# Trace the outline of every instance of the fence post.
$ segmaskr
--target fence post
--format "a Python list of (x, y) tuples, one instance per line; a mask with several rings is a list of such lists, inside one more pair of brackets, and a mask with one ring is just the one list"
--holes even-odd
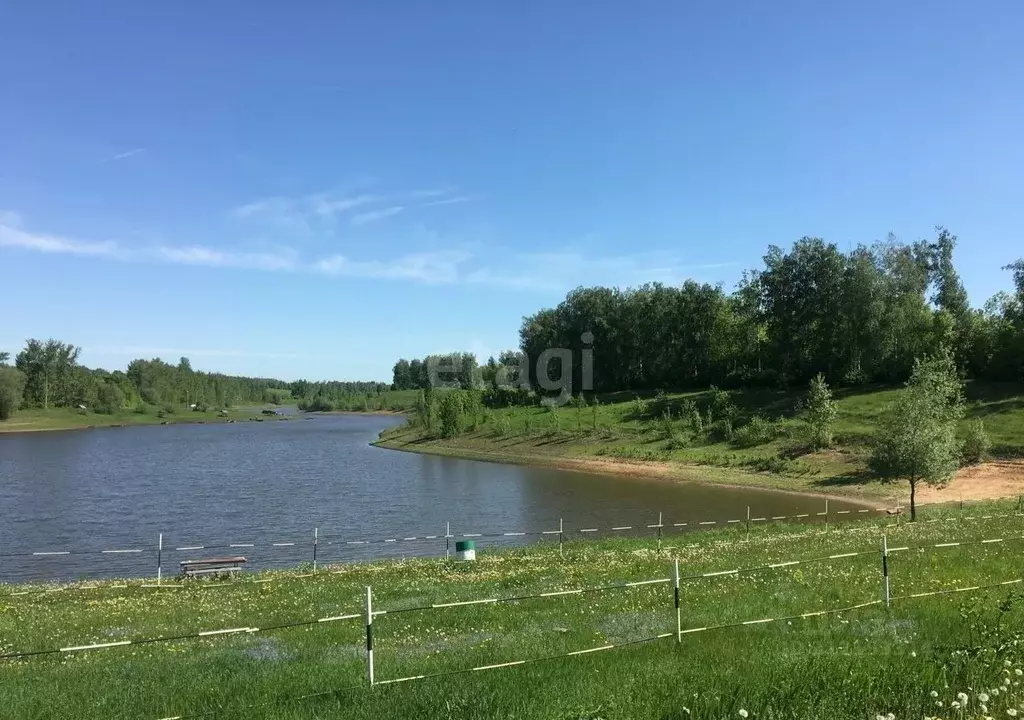
[(825, 502), (825, 531), (827, 534), (828, 528), (828, 500), (826, 497)]
[(450, 521), (447, 521), (446, 526), (446, 533), (445, 537), (446, 543), (446, 560), (450, 559), (450, 539), (451, 535), (450, 530)]
[(890, 604), (890, 585), (888, 563), (887, 536), (883, 535), (882, 542), (882, 562), (884, 582), (884, 596), (886, 608), (889, 608)]
[(674, 561), (674, 601), (676, 616), (677, 634), (677, 643), (681, 643), (681, 621), (680, 598), (680, 587), (679, 564), (678, 557)]
[(662, 543), (663, 513), (659, 511), (659, 520), (657, 529), (658, 547), (659, 553), (662, 547)]
[(564, 519), (560, 518), (559, 535), (559, 548), (560, 558), (564, 557), (563, 552), (563, 536), (564, 532), (563, 525), (563, 520)]
[(961, 494), (959, 505), (959, 511), (960, 521), (962, 525), (964, 519), (963, 514), (963, 499)]
[(158, 580), (157, 584), (160, 585), (162, 581), (162, 539), (163, 537), (161, 532), (158, 540)]
[(317, 571), (317, 562), (318, 540), (318, 527), (314, 528), (313, 553), (313, 572), (316, 573)]
[(372, 590), (370, 586), (366, 587), (366, 601), (365, 605), (366, 615), (366, 650), (368, 681), (370, 687), (374, 687), (374, 666), (372, 625), (373, 621), (372, 600)]
[(747, 506), (746, 522), (745, 527), (746, 531), (746, 535), (745, 539), (749, 540), (750, 522), (750, 506)]

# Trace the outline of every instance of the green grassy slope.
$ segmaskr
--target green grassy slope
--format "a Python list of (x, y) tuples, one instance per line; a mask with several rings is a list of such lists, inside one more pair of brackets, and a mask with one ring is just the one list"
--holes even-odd
[[(183, 717), (308, 718), (552, 718), (556, 720), (727, 718), (791, 718), (958, 717), (1005, 716), (1024, 701), (1022, 650), (1024, 618), (1014, 586), (914, 599), (911, 594), (1020, 579), (1020, 540), (1001, 543), (904, 550), (890, 558), (893, 604), (889, 611), (879, 604), (843, 613), (716, 629), (606, 651), (515, 667), (434, 678), (366, 689), (362, 619), (270, 631), (102, 649), (84, 653), (1, 660), (2, 717), (149, 718)], [(881, 520), (849, 523), (826, 532), (821, 526), (759, 526), (747, 541), (736, 528), (670, 536), (660, 552), (652, 538), (578, 541), (567, 545), (564, 559), (552, 543), (501, 552), (484, 549), (473, 565), (426, 559), (341, 567), (306, 578), (286, 573), (237, 580), (227, 587), (156, 590), (135, 586), (11, 596), (24, 588), (0, 587), (0, 653), (228, 628), (259, 627), (361, 611), (366, 585), (373, 586), (376, 610), (394, 610), (433, 603), (521, 595), (671, 576), (672, 558), (680, 558), (683, 575), (858, 551), (870, 554), (682, 582), (682, 625), (688, 629), (795, 615), (879, 600), (883, 592), (879, 546), (884, 532), (891, 547), (1021, 536), (1024, 520), (1011, 516), (966, 522), (954, 521), (883, 527)], [(377, 616), (374, 625), (378, 681), (537, 658), (675, 632), (671, 584), (659, 584), (604, 592)], [(958, 691), (969, 695), (969, 713), (946, 715)], [(1013, 505), (987, 505), (976, 514), (1013, 513)], [(290, 703), (287, 698), (338, 688), (350, 689)], [(955, 517), (941, 508), (930, 508), (927, 518)], [(981, 708), (981, 692), (989, 696), (985, 712)]]
[[(802, 393), (761, 390), (732, 393), (732, 399), (738, 410), (737, 429), (757, 414), (773, 421), (774, 438), (745, 447), (735, 439), (694, 436), (687, 420), (679, 416), (684, 401), (706, 402), (707, 393), (668, 394), (657, 412), (631, 392), (599, 397), (600, 405), (581, 408), (567, 406), (552, 410), (535, 407), (487, 411), (472, 430), (443, 441), (411, 425), (384, 432), (381, 445), (385, 447), (515, 462), (547, 462), (563, 460), (657, 461), (674, 465), (678, 475), (694, 479), (698, 473), (718, 482), (756, 483), (799, 490), (836, 491), (879, 497), (890, 495), (894, 489), (870, 483), (864, 472), (870, 439), (879, 418), (898, 391), (887, 387), (837, 391), (836, 447), (812, 453), (805, 442), (804, 424), (795, 412)], [(967, 384), (968, 419), (982, 418), (992, 441), (995, 457), (1024, 457), (1024, 384), (971, 382)], [(661, 416), (662, 409), (668, 409), (673, 419), (667, 427)], [(695, 474), (692, 465), (710, 468)]]

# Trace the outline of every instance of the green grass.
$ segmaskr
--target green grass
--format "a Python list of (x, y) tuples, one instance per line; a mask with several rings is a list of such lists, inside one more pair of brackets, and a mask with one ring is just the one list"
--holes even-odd
[(224, 414), (216, 410), (197, 412), (182, 406), (174, 406), (174, 413), (158, 413), (159, 408), (149, 408), (145, 414), (125, 409), (112, 414), (102, 414), (65, 408), (53, 408), (49, 409), (33, 408), (18, 411), (9, 419), (0, 423), (0, 433), (81, 429), (99, 427), (188, 423), (208, 423), (225, 422), (229, 420), (245, 421), (257, 418), (264, 420), (284, 419), (264, 416), (260, 413), (263, 407), (272, 408), (276, 406), (255, 403), (242, 407), (229, 408)]
[[(981, 717), (976, 696), (1009, 681), (1009, 688), (989, 700), (989, 715), (1004, 717), (1024, 699), (1015, 668), (1023, 668), (1024, 617), (1013, 587), (898, 602), (888, 611), (878, 605), (836, 616), (721, 629), (583, 656), (366, 689), (362, 620), (236, 636), (211, 637), (0, 662), (4, 717), (153, 718), (218, 711), (223, 718), (552, 718), (560, 720), (639, 718), (738, 718), (740, 708), (755, 718), (871, 718), (891, 712), (900, 718), (942, 715), (929, 693), (934, 690), (947, 709), (958, 691), (971, 695), (972, 717)], [(301, 578), (289, 572), (263, 575), (276, 581), (255, 585), (248, 576), (221, 588), (147, 589), (136, 586), (0, 598), (0, 645), (4, 652), (244, 626), (254, 627), (360, 611), (367, 584), (373, 586), (376, 609), (393, 610), (437, 602), (515, 595), (670, 576), (672, 559), (679, 557), (684, 575), (850, 551), (877, 550), (884, 532), (893, 546), (1022, 535), (1024, 517), (1003, 518), (882, 527), (881, 519), (834, 527), (781, 525), (755, 528), (748, 541), (737, 528), (670, 536), (660, 552), (651, 538), (578, 541), (567, 545), (562, 559), (553, 543), (497, 552), (482, 543), (479, 560), (469, 565), (430, 559), (338, 566), (338, 573)], [(375, 626), (377, 680), (542, 657), (674, 631), (671, 585), (658, 585), (592, 594), (378, 616)], [(875, 600), (883, 593), (879, 554), (684, 582), (680, 596), (684, 628), (803, 613)], [(1020, 578), (1020, 542), (905, 551), (890, 558), (894, 596)], [(349, 687), (339, 694), (288, 703), (287, 697)], [(925, 517), (955, 519), (957, 510), (933, 506)], [(1012, 512), (1013, 505), (987, 504), (975, 513)]]
[[(657, 462), (672, 465), (672, 473), (685, 479), (707, 479), (738, 484), (756, 484), (795, 490), (842, 493), (875, 498), (890, 498), (903, 491), (902, 486), (870, 484), (865, 472), (871, 436), (885, 408), (899, 391), (888, 387), (837, 391), (838, 412), (835, 447), (814, 453), (807, 444), (805, 426), (794, 410), (804, 394), (790, 391), (753, 390), (731, 393), (739, 414), (734, 424), (737, 431), (756, 414), (771, 420), (775, 438), (747, 445), (712, 434), (695, 435), (679, 410), (688, 399), (703, 407), (708, 401), (708, 393), (667, 394), (662, 405), (672, 413), (669, 426), (646, 404), (653, 396), (640, 397), (632, 393), (617, 393), (599, 398), (600, 405), (583, 408), (567, 406), (553, 410), (537, 407), (488, 410), (475, 426), (455, 438), (440, 440), (412, 424), (384, 432), (380, 445), (391, 448), (509, 462), (540, 463), (595, 459), (634, 462)], [(1024, 385), (1017, 383), (973, 383), (967, 383), (968, 419), (983, 418), (996, 457), (1024, 457)]]

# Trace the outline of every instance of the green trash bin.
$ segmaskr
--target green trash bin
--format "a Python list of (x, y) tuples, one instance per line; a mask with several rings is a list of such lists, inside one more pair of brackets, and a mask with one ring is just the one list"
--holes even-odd
[(475, 542), (472, 540), (462, 540), (456, 542), (456, 559), (470, 561), (475, 560)]

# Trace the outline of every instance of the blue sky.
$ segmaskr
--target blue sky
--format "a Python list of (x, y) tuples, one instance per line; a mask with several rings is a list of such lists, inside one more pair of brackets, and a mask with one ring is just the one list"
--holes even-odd
[(733, 286), (744, 268), (757, 266), (767, 246), (814, 234), (846, 246), (883, 239), (890, 231), (906, 241), (932, 236), (937, 223), (960, 235), (957, 264), (975, 305), (1011, 283), (1000, 267), (1023, 255), (1024, 199), (1024, 6), (1016, 2), (598, 2), (440, 2), (9, 3), (0, 12), (0, 261), (6, 290), (0, 322), (0, 348), (16, 351), (26, 337), (55, 337), (81, 345), (85, 363), (115, 369), (135, 356), (191, 357), (194, 367), (285, 378), (388, 379), (396, 357), (467, 348), (483, 355), (516, 345), (521, 316), (557, 303), (573, 286), (695, 279)]

